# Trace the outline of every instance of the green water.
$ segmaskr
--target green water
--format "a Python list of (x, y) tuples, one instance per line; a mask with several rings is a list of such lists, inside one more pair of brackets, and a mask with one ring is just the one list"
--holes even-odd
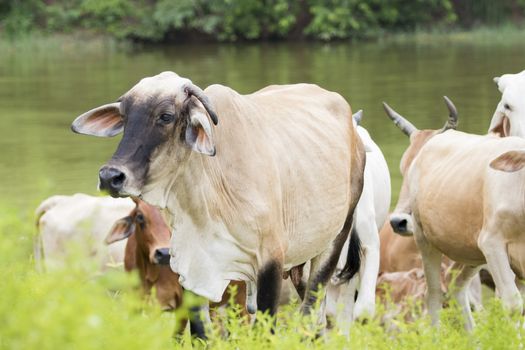
[(132, 51), (99, 47), (84, 49), (61, 47), (45, 50), (9, 50), (0, 54), (0, 190), (3, 202), (27, 208), (33, 207), (42, 199), (50, 194), (96, 193), (98, 169), (113, 153), (119, 138), (106, 139), (75, 135), (68, 128), (77, 115), (96, 106), (114, 101), (140, 79), (167, 70), (172, 70), (203, 87), (216, 82), (227, 85), (242, 93), (248, 93), (270, 84), (312, 82), (340, 93), (348, 100), (354, 110), (364, 109), (364, 125), (382, 149), (389, 163), (395, 202), (400, 185), (399, 160), (408, 140), (387, 118), (382, 110), (381, 101), (386, 101), (420, 128), (437, 128), (443, 126), (447, 112), (441, 96), (448, 95), (457, 105), (460, 115), (460, 130), (484, 134), (500, 95), (491, 78), (503, 73), (522, 71), (525, 67), (525, 42), (517, 46), (498, 43), (421, 45), (411, 44), (279, 44), (178, 46), (167, 48), (148, 48)]

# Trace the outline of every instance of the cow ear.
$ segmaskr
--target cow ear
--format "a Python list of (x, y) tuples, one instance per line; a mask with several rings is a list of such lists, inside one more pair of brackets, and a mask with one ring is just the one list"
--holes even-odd
[(135, 229), (135, 225), (131, 216), (127, 216), (116, 221), (105, 240), (105, 243), (109, 245), (110, 244), (127, 238), (133, 233)]
[(93, 109), (81, 115), (75, 119), (71, 126), (72, 131), (76, 133), (102, 137), (111, 137), (116, 135), (123, 131), (123, 127), (124, 125), (122, 117), (120, 113), (120, 102), (108, 104)]
[(525, 151), (510, 151), (505, 153), (504, 153), (495, 159), (490, 162), (490, 167), (496, 170), (507, 172), (515, 172), (521, 169), (525, 166)]
[(499, 77), (494, 77), (493, 80), (497, 85), (500, 92), (503, 93), (508, 84), (509, 79), (515, 74), (505, 74)]
[(489, 128), (488, 133), (493, 133), (500, 137), (504, 137), (509, 136), (510, 132), (510, 124), (509, 120), (500, 110), (500, 104), (498, 104), (497, 108), (492, 118)]
[(190, 119), (185, 132), (185, 142), (192, 150), (209, 156), (215, 156), (216, 150), (211, 129), (211, 125), (207, 116), (201, 112), (195, 112), (190, 115)]

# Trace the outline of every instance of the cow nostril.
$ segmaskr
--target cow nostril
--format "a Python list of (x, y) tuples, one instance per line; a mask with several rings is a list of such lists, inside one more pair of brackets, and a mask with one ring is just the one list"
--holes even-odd
[(99, 170), (100, 190), (107, 190), (112, 196), (117, 195), (122, 188), (126, 179), (126, 176), (123, 171), (113, 167), (104, 167)]
[(408, 223), (407, 219), (392, 218), (390, 221), (390, 223), (394, 232), (399, 233), (406, 233), (408, 229)]
[(126, 178), (124, 173), (122, 171), (120, 174), (114, 177), (111, 181), (112, 186), (115, 188), (121, 188)]
[(156, 250), (154, 254), (154, 261), (156, 264), (163, 265), (169, 265), (170, 263), (170, 259), (171, 257), (169, 252), (169, 248), (160, 248)]

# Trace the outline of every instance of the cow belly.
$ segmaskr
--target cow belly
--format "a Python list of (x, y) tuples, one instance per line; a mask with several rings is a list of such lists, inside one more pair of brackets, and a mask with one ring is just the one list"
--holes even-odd
[(312, 227), (303, 231), (302, 234), (291, 235), (285, 255), (284, 262), (284, 269), (288, 270), (295, 266), (300, 265), (324, 252), (329, 247), (330, 247), (335, 237), (340, 233), (347, 215), (345, 215), (334, 221), (339, 225), (330, 224), (325, 227), (312, 230)]
[(514, 242), (508, 243), (507, 247), (507, 251), (512, 269), (519, 279), (524, 279), (525, 275), (525, 242), (516, 241)]

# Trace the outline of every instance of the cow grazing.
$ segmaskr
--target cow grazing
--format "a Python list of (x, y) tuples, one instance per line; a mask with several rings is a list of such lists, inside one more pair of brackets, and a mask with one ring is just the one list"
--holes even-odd
[[(386, 219), (390, 204), (391, 190), (389, 169), (382, 152), (372, 139), (366, 129), (359, 125), (362, 117), (362, 111), (358, 111), (353, 117), (357, 131), (366, 148), (366, 160), (363, 191), (356, 208), (354, 229), (351, 237), (347, 240), (338, 264), (339, 271), (328, 286), (327, 295), (327, 312), (336, 318), (338, 327), (346, 333), (349, 329), (349, 325), (352, 320), (366, 315), (373, 316), (375, 311), (375, 290), (380, 261), (379, 229)], [(347, 263), (348, 256), (361, 257), (360, 261)], [(359, 292), (354, 307), (354, 301), (357, 288)], [(345, 307), (338, 312), (338, 305)], [(347, 269), (343, 269), (346, 263)]]
[(525, 148), (525, 140), (515, 137), (500, 138), (488, 135), (480, 136), (450, 130), (449, 124), (455, 125), (455, 120), (449, 121), (443, 130), (418, 130), (405, 119), (385, 105), (387, 112), (392, 119), (408, 132), (411, 143), (403, 157), (402, 168), (404, 179), (398, 204), (390, 220), (395, 232), (407, 235), (412, 233), (421, 252), (428, 290), (427, 302), (430, 315), (434, 324), (438, 322), (438, 312), (441, 307), (440, 268), (442, 253), (463, 266), (456, 280), (457, 291), (455, 295), (466, 317), (466, 328), (472, 328), (473, 322), (466, 288), (485, 262), (492, 274), (500, 297), (505, 305), (521, 313), (523, 303), (514, 279), (517, 274), (520, 278), (524, 277), (521, 233), (525, 221), (520, 205), (523, 195), (519, 186), (515, 187), (505, 172), (493, 169), (489, 165), (502, 154), (513, 150)]
[(109, 245), (127, 239), (124, 260), (124, 267), (127, 272), (138, 270), (139, 275), (143, 290), (148, 295), (155, 286), (157, 300), (163, 310), (172, 310), (181, 305), (183, 291), (178, 281), (179, 276), (172, 271), (169, 266), (169, 253), (170, 231), (158, 209), (134, 197), (135, 207), (128, 215), (117, 220), (104, 241)]
[(137, 196), (151, 204), (167, 209), (172, 217), (171, 268), (180, 275), (180, 282), (186, 288), (215, 302), (219, 302), (230, 280), (249, 281), (257, 286), (257, 306), (260, 311), (276, 312), (283, 273), (312, 259), (312, 266), (302, 306), (303, 312), (308, 313), (316, 299), (318, 284), (325, 285), (335, 268), (341, 249), (351, 228), (354, 210), (361, 193), (365, 158), (363, 146), (352, 124), (350, 106), (340, 95), (309, 84), (270, 86), (249, 95), (241, 95), (226, 86), (212, 85), (203, 91), (189, 80), (169, 71), (143, 79), (116, 102), (92, 109), (78, 117), (72, 124), (73, 132), (108, 137), (123, 132), (123, 137), (113, 157), (99, 171), (100, 189), (109, 191), (112, 196)]
[(525, 137), (525, 70), (515, 74), (505, 74), (499, 77), (494, 78), (502, 95), (501, 99), (497, 106), (491, 121), (489, 132), (497, 134), (501, 136), (516, 136)]
[(116, 220), (130, 212), (135, 205), (130, 198), (118, 199), (107, 197), (97, 197), (79, 193), (70, 196), (62, 195), (55, 195), (43, 201), (36, 210), (38, 234), (35, 238), (34, 254), (38, 269), (50, 269), (57, 267), (64, 266), (64, 262), (71, 247), (75, 245), (79, 247), (97, 262), (103, 271), (110, 266), (121, 266), (124, 258), (124, 248), (126, 243), (122, 242), (108, 247), (104, 244), (104, 239)]

